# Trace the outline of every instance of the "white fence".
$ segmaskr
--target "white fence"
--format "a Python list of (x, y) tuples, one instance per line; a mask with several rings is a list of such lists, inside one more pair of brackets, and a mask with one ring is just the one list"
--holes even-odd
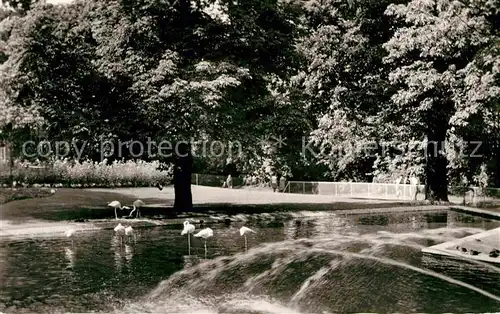
[(4, 146), (0, 146), (0, 163), (4, 163), (8, 162), (10, 157), (9, 156), (9, 151), (8, 147)]
[[(331, 195), (335, 197), (392, 199), (409, 200), (421, 200), (425, 199), (425, 186), (421, 185), (378, 183), (356, 182), (331, 182), (289, 181), (284, 190), (285, 193)], [(449, 197), (455, 202), (469, 203), (488, 202), (500, 203), (500, 189), (496, 188), (487, 188), (483, 189), (476, 187), (471, 187), (468, 191), (462, 187), (449, 187)]]
[(375, 183), (357, 182), (317, 182), (295, 181), (289, 181), (284, 191), (286, 193), (313, 194), (326, 195), (331, 195), (341, 197), (353, 197), (376, 198), (392, 199), (413, 200), (418, 189), (417, 199), (423, 198), (424, 185), (396, 184)]

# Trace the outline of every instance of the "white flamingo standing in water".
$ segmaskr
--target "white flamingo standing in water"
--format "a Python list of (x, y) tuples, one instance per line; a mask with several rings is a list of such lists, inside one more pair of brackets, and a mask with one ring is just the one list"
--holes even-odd
[(249, 250), (248, 249), (247, 236), (248, 233), (256, 233), (255, 231), (247, 227), (244, 226), (240, 228), (239, 233), (240, 231), (240, 236), (244, 236), (245, 242), (245, 251)]
[(71, 240), (71, 241), (72, 247), (74, 243), (73, 241), (74, 233), (75, 235), (76, 231), (75, 229), (68, 229), (65, 233), (66, 237)]
[(118, 220), (117, 212), (117, 208), (118, 209), (122, 210), (123, 208), (120, 203), (120, 202), (115, 200), (115, 201), (110, 202), (107, 206), (114, 208), (115, 214), (115, 219)]
[(134, 239), (134, 243), (136, 243), (136, 235), (135, 230), (131, 227), (133, 226), (129, 226), (124, 229), (124, 231), (126, 236), (127, 236), (130, 242), (130, 237), (133, 237)]
[(124, 237), (126, 233), (126, 229), (120, 222), (114, 229), (114, 231), (119, 238), (120, 236), (120, 244), (123, 245), (123, 237)]
[(205, 258), (207, 258), (207, 239), (211, 237), (213, 237), (213, 231), (212, 229), (207, 227), (196, 234), (194, 234), (194, 237), (200, 237), (204, 239), (205, 243), (204, 242), (205, 254)]
[(188, 255), (190, 255), (190, 237), (193, 232), (194, 234), (195, 228), (196, 227), (189, 222), (190, 221), (186, 221), (182, 224), (184, 224), (184, 227), (181, 233), (181, 235), (186, 235), (187, 233), (188, 241)]
[(132, 217), (134, 212), (138, 212), (136, 214), (136, 218), (140, 218), (140, 207), (146, 204), (141, 200), (140, 199), (135, 201), (134, 200), (133, 206), (133, 210), (130, 212), (129, 217)]

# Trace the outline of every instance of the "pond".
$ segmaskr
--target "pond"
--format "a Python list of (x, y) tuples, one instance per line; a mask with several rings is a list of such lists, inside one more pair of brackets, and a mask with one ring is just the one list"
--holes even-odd
[[(500, 268), (491, 264), (430, 256), (421, 253), (421, 248), (498, 227), (500, 223), (450, 211), (428, 213), (368, 214), (342, 214), (331, 212), (299, 212), (286, 219), (274, 214), (242, 215), (231, 218), (232, 222), (195, 224), (197, 230), (208, 226), (214, 230), (214, 237), (208, 239), (206, 259), (203, 239), (191, 238), (191, 255), (188, 255), (187, 236), (181, 236), (182, 224), (178, 223), (159, 227), (136, 229), (137, 239), (121, 243), (112, 230), (77, 233), (73, 243), (64, 237), (0, 240), (0, 311), (8, 313), (106, 312), (167, 313), (322, 313), (345, 312), (496, 312), (500, 307)], [(245, 252), (245, 242), (238, 230), (244, 225), (258, 232), (248, 236), (248, 252)]]

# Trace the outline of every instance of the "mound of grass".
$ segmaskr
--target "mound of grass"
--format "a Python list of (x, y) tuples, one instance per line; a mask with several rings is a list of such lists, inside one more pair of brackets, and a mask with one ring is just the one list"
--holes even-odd
[(9, 202), (18, 200), (29, 199), (44, 198), (52, 195), (51, 189), (43, 188), (17, 188), (13, 189), (9, 188), (0, 188), (0, 204), (4, 204)]

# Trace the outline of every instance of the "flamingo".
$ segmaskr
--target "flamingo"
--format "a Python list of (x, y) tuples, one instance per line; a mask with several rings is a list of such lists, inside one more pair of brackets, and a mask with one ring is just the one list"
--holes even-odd
[(139, 218), (140, 216), (140, 212), (139, 208), (146, 204), (141, 200), (135, 200), (133, 204), (133, 210), (130, 212), (129, 217), (133, 217), (132, 216), (135, 211), (137, 211), (136, 218)]
[(133, 230), (132, 226), (129, 226), (124, 229), (125, 234), (129, 239), (130, 242), (130, 237), (133, 236), (134, 238), (134, 244), (136, 241), (136, 235), (134, 229)]
[(189, 221), (186, 221), (183, 223), (184, 227), (181, 233), (181, 235), (186, 235), (187, 233), (188, 239), (188, 253), (190, 256), (190, 234), (194, 233), (195, 229), (195, 226), (190, 223)]
[(115, 200), (115, 201), (110, 202), (107, 206), (112, 207), (114, 208), (115, 212), (115, 217), (118, 221), (117, 210), (118, 209), (122, 210), (123, 208), (120, 203), (120, 202)]
[(126, 228), (120, 223), (114, 228), (116, 235), (120, 237), (120, 243), (123, 244), (123, 236), (125, 235), (126, 231), (125, 232)]
[(65, 233), (66, 237), (69, 239), (71, 239), (72, 247), (73, 245), (73, 237), (76, 232), (76, 230), (74, 229), (68, 229)]
[(207, 258), (207, 239), (211, 237), (213, 237), (213, 231), (212, 229), (207, 227), (196, 234), (194, 234), (194, 237), (200, 237), (204, 239), (205, 243), (204, 245), (205, 249), (205, 258)]
[(247, 227), (243, 226), (244, 227), (241, 227), (239, 231), (241, 236), (244, 236), (245, 242), (245, 251), (249, 250), (246, 248), (248, 247), (247, 242), (247, 233), (256, 233), (255, 231)]

